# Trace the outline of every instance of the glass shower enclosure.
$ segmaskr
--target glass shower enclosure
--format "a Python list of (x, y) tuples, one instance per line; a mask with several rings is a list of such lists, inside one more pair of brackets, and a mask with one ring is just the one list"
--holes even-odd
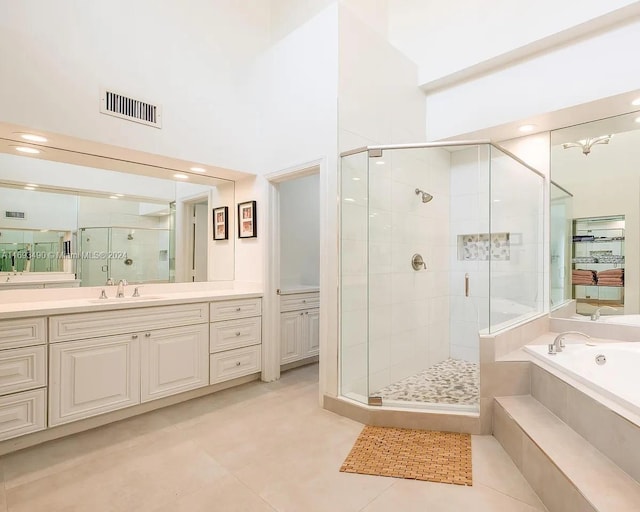
[(484, 141), (365, 147), (344, 153), (341, 159), (340, 196), (340, 395), (365, 404), (474, 412), (479, 411), (479, 335), (505, 328), (544, 311), (543, 212), (544, 176), (503, 149)]
[(78, 241), (80, 256), (77, 266), (78, 279), (81, 279), (81, 286), (101, 286), (110, 278), (116, 281), (123, 279), (131, 283), (161, 283), (170, 281), (170, 229), (160, 229), (116, 227), (86, 227), (78, 230)]

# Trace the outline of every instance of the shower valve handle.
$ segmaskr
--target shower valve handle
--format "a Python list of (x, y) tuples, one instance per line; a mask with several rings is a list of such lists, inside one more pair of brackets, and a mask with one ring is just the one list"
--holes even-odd
[(427, 269), (426, 262), (424, 262), (423, 257), (419, 254), (417, 253), (412, 256), (411, 263), (413, 269), (417, 271), (422, 269), (426, 270)]

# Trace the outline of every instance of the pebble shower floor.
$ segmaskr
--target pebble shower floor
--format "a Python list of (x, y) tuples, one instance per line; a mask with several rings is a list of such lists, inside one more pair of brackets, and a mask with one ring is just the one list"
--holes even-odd
[(394, 400), (426, 403), (449, 404), (472, 406), (479, 406), (479, 364), (455, 359), (447, 359), (425, 370), (384, 387), (373, 394), (387, 400)]

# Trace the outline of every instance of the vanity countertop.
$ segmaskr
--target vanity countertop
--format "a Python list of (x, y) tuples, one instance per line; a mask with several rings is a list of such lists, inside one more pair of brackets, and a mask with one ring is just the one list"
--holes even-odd
[(236, 290), (232, 289), (183, 291), (169, 292), (148, 292), (146, 298), (144, 290), (140, 297), (134, 299), (128, 296), (123, 299), (116, 299), (111, 296), (114, 290), (109, 289), (107, 293), (111, 297), (103, 300), (98, 299), (98, 294), (94, 297), (65, 297), (61, 292), (62, 298), (58, 300), (53, 299), (16, 302), (0, 302), (0, 319), (12, 319), (26, 317), (58, 315), (62, 314), (106, 311), (144, 307), (204, 302), (215, 300), (220, 300), (250, 298), (257, 298), (263, 296), (262, 292), (256, 289)]
[(289, 295), (305, 293), (310, 293), (319, 292), (319, 286), (307, 285), (297, 285), (284, 287), (280, 290), (280, 295)]

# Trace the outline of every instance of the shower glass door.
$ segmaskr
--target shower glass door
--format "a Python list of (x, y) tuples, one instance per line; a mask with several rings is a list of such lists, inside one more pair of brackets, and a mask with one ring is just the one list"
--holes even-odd
[(109, 263), (108, 254), (110, 250), (110, 228), (81, 228), (78, 235), (80, 254), (77, 265), (78, 271), (78, 277), (81, 281), (81, 286), (97, 286), (104, 285), (111, 275), (109, 272)]

